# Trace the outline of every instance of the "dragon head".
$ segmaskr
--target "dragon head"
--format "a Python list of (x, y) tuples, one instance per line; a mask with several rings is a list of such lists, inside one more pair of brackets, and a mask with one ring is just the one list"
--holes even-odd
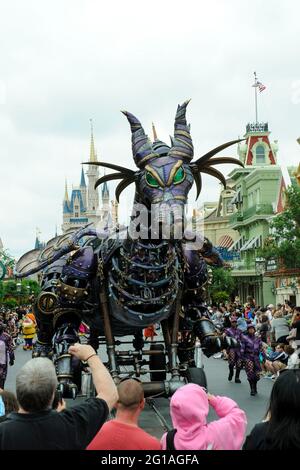
[(154, 142), (150, 141), (138, 119), (128, 111), (122, 111), (129, 121), (132, 135), (132, 153), (138, 172), (116, 165), (103, 162), (88, 162), (84, 164), (94, 164), (118, 171), (102, 177), (95, 183), (95, 188), (106, 181), (121, 179), (116, 189), (116, 198), (118, 202), (121, 192), (131, 183), (136, 183), (136, 193), (138, 202), (145, 205), (153, 213), (157, 213), (159, 219), (164, 221), (172, 215), (172, 224), (184, 216), (184, 207), (187, 202), (188, 194), (194, 182), (197, 188), (196, 200), (201, 192), (202, 184), (201, 173), (205, 173), (218, 178), (226, 187), (226, 180), (222, 173), (215, 169), (213, 165), (228, 163), (234, 163), (243, 166), (241, 161), (230, 157), (212, 158), (215, 154), (232, 145), (238, 143), (243, 139), (228, 142), (212, 150), (193, 162), (194, 150), (192, 139), (190, 133), (190, 126), (186, 121), (186, 110), (189, 100), (177, 106), (174, 128), (174, 135), (171, 139), (171, 146), (155, 138)]

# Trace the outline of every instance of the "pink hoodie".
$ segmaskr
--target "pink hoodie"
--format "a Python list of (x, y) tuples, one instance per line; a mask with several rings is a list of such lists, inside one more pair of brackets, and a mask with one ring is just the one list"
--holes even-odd
[[(176, 391), (171, 399), (170, 410), (173, 426), (177, 431), (175, 435), (174, 444), (176, 450), (239, 450), (243, 443), (247, 422), (246, 415), (231, 398), (216, 396), (208, 402), (207, 393), (202, 387), (194, 384), (187, 384)], [(207, 424), (207, 417), (209, 410), (209, 402), (220, 419)], [(162, 449), (166, 450), (166, 433), (161, 438)]]

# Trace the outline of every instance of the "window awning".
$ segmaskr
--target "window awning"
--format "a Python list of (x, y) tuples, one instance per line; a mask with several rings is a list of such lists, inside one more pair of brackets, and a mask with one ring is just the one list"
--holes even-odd
[(249, 240), (241, 247), (241, 251), (246, 251), (251, 249), (258, 248), (260, 245), (260, 236), (255, 236), (257, 237), (254, 237)]
[(241, 190), (238, 190), (237, 192), (231, 201), (231, 204), (238, 204), (242, 203), (242, 199), (243, 199), (241, 194)]
[(231, 236), (227, 235), (223, 235), (220, 239), (218, 245), (218, 247), (223, 248), (228, 248), (233, 244), (233, 240)]
[(228, 250), (228, 251), (239, 250), (242, 244), (242, 237), (241, 237), (233, 243)]

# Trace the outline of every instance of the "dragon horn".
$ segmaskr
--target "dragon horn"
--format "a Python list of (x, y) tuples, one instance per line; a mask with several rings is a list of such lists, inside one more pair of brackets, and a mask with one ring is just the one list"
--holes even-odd
[(121, 111), (127, 118), (130, 124), (132, 135), (132, 151), (134, 160), (137, 166), (140, 168), (143, 166), (144, 161), (149, 160), (149, 158), (156, 156), (152, 149), (152, 145), (148, 137), (145, 133), (143, 128), (139, 120), (132, 114), (126, 111)]

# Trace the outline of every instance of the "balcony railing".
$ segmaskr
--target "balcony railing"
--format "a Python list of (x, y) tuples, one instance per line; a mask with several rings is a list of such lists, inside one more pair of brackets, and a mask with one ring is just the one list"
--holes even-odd
[(241, 261), (234, 261), (230, 263), (234, 271), (254, 271), (255, 269), (255, 262), (253, 261), (239, 260)]
[(274, 213), (273, 208), (271, 204), (258, 204), (249, 208), (242, 212), (238, 212), (232, 215), (230, 219), (230, 223), (233, 224), (243, 221), (253, 216), (260, 215), (271, 215)]

